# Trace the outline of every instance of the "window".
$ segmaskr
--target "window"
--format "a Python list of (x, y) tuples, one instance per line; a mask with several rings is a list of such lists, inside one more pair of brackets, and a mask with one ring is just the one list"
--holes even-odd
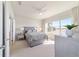
[(67, 25), (71, 25), (73, 23), (72, 18), (64, 18), (66, 19), (62, 19), (61, 22), (61, 35), (66, 35), (66, 28), (63, 26)]
[(60, 35), (61, 34), (62, 35), (66, 35), (65, 32), (66, 32), (66, 28), (63, 26), (68, 25), (69, 25), (73, 23), (71, 16), (70, 18), (60, 19), (62, 20), (51, 21), (53, 22), (48, 23), (48, 30), (47, 28), (48, 32), (52, 32), (53, 34)]
[(66, 19), (62, 19), (61, 22), (61, 28), (64, 28), (65, 25), (71, 25), (73, 23), (71, 18), (64, 18)]

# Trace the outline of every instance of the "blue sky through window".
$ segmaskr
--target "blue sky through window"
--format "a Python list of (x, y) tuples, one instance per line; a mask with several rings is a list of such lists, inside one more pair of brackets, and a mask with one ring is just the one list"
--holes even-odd
[(74, 22), (72, 22), (72, 18), (66, 18), (62, 20), (61, 21), (61, 28), (65, 26), (66, 25), (70, 25)]
[[(64, 19), (60, 21), (61, 20), (53, 21), (52, 24), (49, 25), (56, 28), (60, 28), (60, 25), (61, 25), (61, 28), (64, 28), (65, 25), (70, 25), (74, 22), (72, 22), (72, 18), (66, 18)], [(60, 23), (61, 23), (61, 24), (60, 24)]]

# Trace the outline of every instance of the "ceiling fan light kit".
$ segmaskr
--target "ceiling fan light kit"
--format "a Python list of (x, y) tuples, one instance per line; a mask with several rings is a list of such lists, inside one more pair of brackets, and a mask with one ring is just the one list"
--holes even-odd
[(39, 15), (42, 15), (42, 13), (39, 13)]

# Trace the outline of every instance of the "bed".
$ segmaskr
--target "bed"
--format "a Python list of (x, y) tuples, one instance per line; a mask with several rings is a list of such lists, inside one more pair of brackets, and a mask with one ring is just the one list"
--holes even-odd
[(34, 27), (25, 27), (24, 30), (24, 36), (27, 41), (28, 45), (31, 47), (33, 47), (41, 44), (45, 41), (44, 40), (48, 39), (48, 36), (43, 32), (37, 32)]

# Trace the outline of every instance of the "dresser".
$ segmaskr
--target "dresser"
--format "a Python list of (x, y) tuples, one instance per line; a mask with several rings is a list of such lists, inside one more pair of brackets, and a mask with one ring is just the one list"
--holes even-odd
[(75, 38), (66, 37), (62, 36), (55, 36), (55, 57), (79, 57), (79, 39)]

